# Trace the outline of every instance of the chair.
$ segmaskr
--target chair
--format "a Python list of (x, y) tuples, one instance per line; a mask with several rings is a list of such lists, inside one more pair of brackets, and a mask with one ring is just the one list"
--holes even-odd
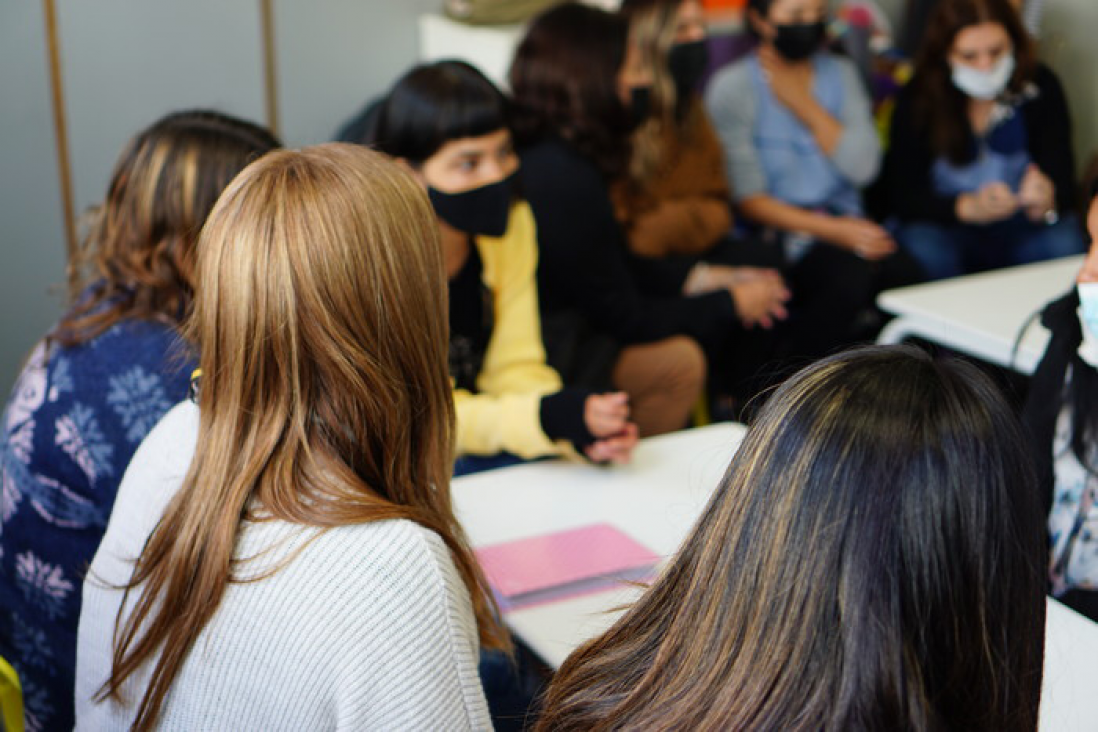
[(7, 661), (0, 657), (0, 719), (6, 732), (24, 732), (24, 713), (22, 691), (20, 681), (14, 669)]

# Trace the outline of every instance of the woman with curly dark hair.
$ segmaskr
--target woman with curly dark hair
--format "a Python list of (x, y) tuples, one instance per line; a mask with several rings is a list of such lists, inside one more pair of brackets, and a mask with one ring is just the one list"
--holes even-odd
[(898, 101), (891, 128), (891, 141), (883, 179), (893, 213), (903, 222), (897, 238), (933, 279), (1080, 253), (1085, 249), (1081, 230), (1075, 214), (1076, 188), (1069, 113), (1063, 90), (1053, 72), (1037, 61), (1033, 44), (1009, 0), (956, 0), (935, 5), (916, 59), (915, 74)]
[(167, 115), (136, 136), (122, 153), (113, 174), (104, 204), (92, 213), (89, 230), (69, 270), (72, 307), (30, 355), (8, 403), (0, 435), (0, 478), (3, 488), (0, 517), (0, 653), (17, 668), (22, 684), (29, 728), (72, 729), (76, 633), (80, 607), (80, 583), (106, 527), (120, 480), (138, 444), (168, 409), (186, 395), (194, 360), (177, 338), (176, 329), (191, 303), (196, 242), (204, 221), (224, 187), (249, 161), (280, 145), (266, 129), (215, 112), (191, 111)]

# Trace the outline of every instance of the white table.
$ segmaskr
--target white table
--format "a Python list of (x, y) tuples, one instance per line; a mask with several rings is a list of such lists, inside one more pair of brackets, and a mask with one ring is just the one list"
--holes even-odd
[[(670, 557), (697, 519), (720, 480), (745, 431), (742, 425), (721, 424), (643, 440), (629, 466), (605, 468), (554, 461), (532, 463), (459, 478), (452, 483), (456, 512), (475, 547), (602, 522), (610, 522), (661, 556)], [(1051, 599), (1048, 604), (1044, 691), (1040, 717), (1041, 729), (1056, 732), (1098, 730), (1098, 626)], [(576, 646), (606, 630), (640, 591), (630, 588), (621, 588), (508, 613), (505, 619), (511, 629), (552, 667), (558, 667)]]
[(1051, 732), (1094, 732), (1098, 727), (1098, 625), (1051, 598), (1048, 603), (1043, 687), (1039, 729)]
[[(670, 556), (695, 522), (718, 483), (742, 437), (744, 427), (726, 423), (642, 440), (629, 466), (601, 467), (555, 461), (532, 463), (454, 479), (452, 492), (456, 511), (474, 546), (483, 546), (603, 522), (609, 522), (660, 556)], [(616, 616), (605, 612), (636, 595), (635, 590), (625, 589), (599, 593), (507, 613), (507, 624), (550, 665), (558, 667), (579, 642), (606, 629)]]
[(1038, 364), (1048, 342), (1048, 332), (1036, 320), (1026, 331), (1014, 357), (1014, 348), (1023, 326), (1049, 302), (1064, 294), (1071, 288), (1082, 261), (1082, 255), (998, 270), (886, 291), (878, 295), (878, 306), (897, 317), (882, 330), (878, 343), (898, 343), (910, 337), (919, 337), (1000, 366), (1031, 374)]

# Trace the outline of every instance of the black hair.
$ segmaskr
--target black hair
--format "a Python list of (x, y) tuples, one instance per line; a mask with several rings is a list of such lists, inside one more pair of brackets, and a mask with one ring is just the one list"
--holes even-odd
[(371, 138), (362, 141), (393, 157), (403, 158), (414, 164), (422, 163), (450, 141), (489, 134), (509, 127), (508, 104), (502, 93), (476, 68), (462, 61), (447, 60), (415, 67), (397, 81), (380, 107)]

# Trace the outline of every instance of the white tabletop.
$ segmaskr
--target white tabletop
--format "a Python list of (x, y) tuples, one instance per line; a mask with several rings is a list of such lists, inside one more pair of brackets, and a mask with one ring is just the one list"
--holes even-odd
[[(475, 547), (609, 521), (661, 556), (669, 557), (692, 527), (720, 480), (745, 431), (742, 425), (719, 424), (643, 440), (629, 466), (603, 468), (554, 460), (501, 469), (455, 479), (452, 486), (456, 512)], [(1049, 599), (1041, 729), (1062, 732), (1098, 730), (1098, 625)], [(555, 669), (581, 643), (600, 634), (620, 615), (622, 606), (637, 596), (638, 589), (622, 588), (508, 613), (505, 618), (510, 628)]]
[(999, 270), (886, 291), (878, 295), (878, 305), (884, 310), (897, 316), (881, 333), (878, 343), (896, 343), (912, 336), (920, 337), (995, 364), (1032, 374), (1048, 343), (1048, 332), (1036, 321), (1027, 329), (1014, 358), (1014, 347), (1024, 325), (1049, 302), (1064, 294), (1071, 288), (1082, 261), (1081, 255)]
[[(475, 547), (604, 522), (614, 525), (660, 556), (670, 556), (695, 522), (723, 474), (744, 433), (744, 426), (725, 423), (642, 440), (629, 466), (599, 467), (556, 460), (522, 465), (454, 479), (452, 489), (456, 512)], [(558, 667), (579, 642), (600, 634), (617, 615), (606, 611), (633, 597), (635, 591), (623, 588), (507, 613), (507, 624), (548, 663)]]

